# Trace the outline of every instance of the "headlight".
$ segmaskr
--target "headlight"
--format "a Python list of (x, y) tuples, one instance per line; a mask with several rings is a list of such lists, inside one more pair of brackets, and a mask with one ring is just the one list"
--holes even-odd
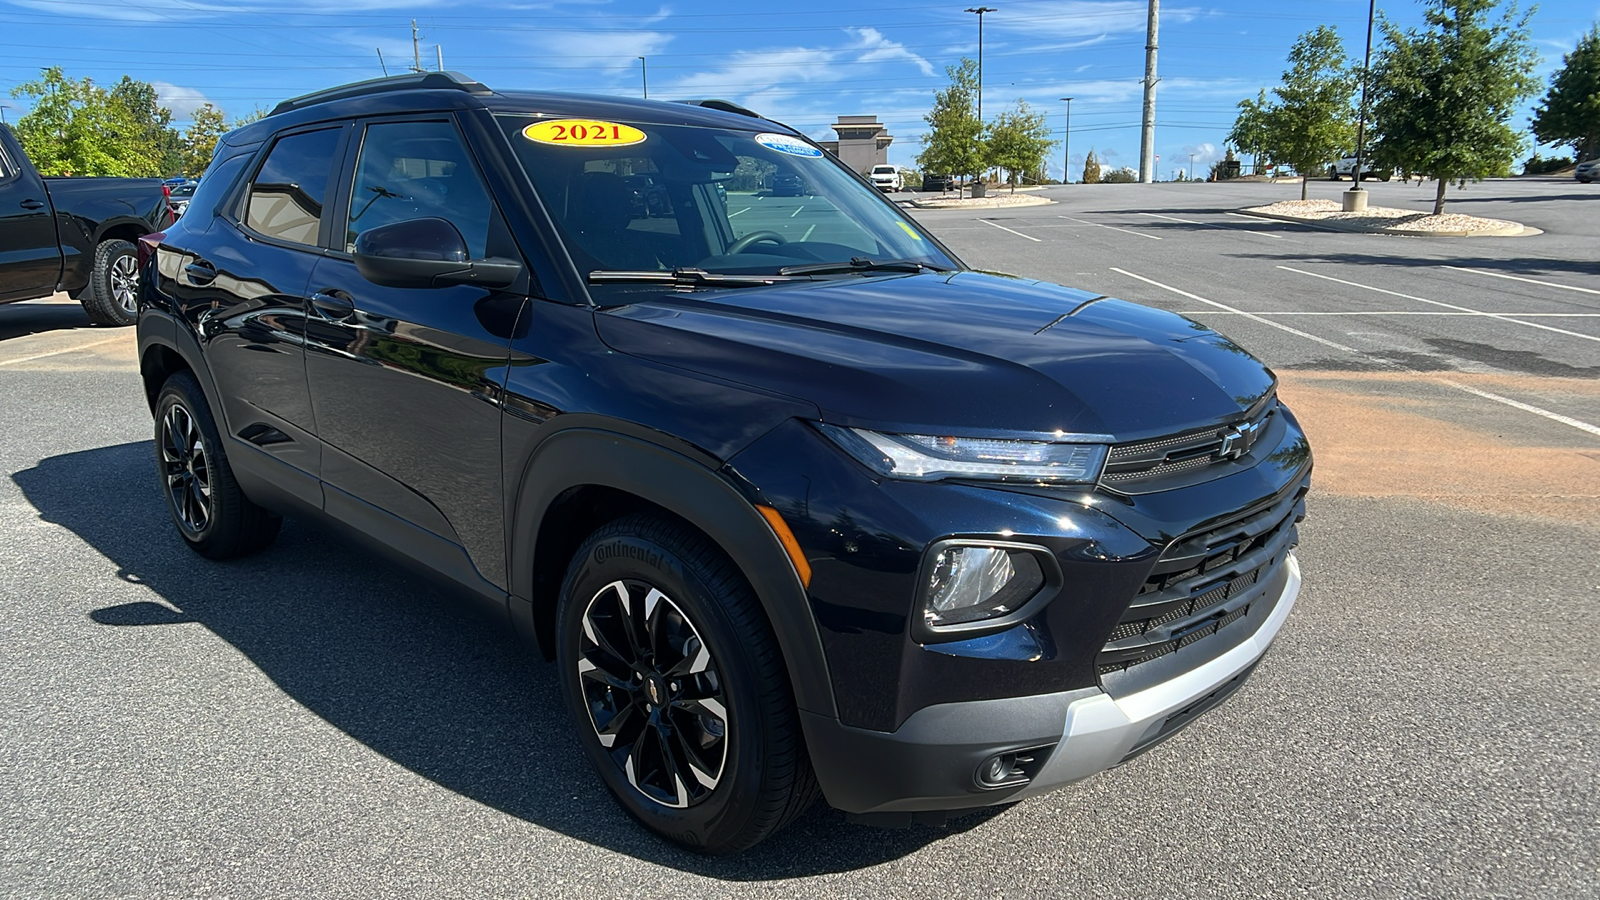
[(950, 478), (1061, 483), (1092, 483), (1098, 480), (1108, 452), (1107, 444), (1009, 440), (880, 433), (870, 430), (819, 424), (818, 428), (846, 452), (880, 474), (891, 478), (929, 481)]

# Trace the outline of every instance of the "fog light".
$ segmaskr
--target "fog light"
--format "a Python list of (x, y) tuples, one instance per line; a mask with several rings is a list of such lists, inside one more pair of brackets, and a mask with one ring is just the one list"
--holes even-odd
[(1046, 581), (1036, 556), (1031, 552), (991, 546), (951, 546), (939, 550), (935, 556), (926, 589), (925, 622), (931, 629), (1003, 617), (1019, 608), (1033, 598)]
[(985, 759), (975, 773), (975, 782), (980, 789), (992, 789), (1018, 786), (1028, 783), (1035, 776), (1051, 748), (1047, 746), (999, 753)]

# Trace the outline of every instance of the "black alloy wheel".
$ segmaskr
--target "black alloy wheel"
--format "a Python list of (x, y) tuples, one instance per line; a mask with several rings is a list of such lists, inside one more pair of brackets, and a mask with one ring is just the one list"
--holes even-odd
[(155, 414), (155, 445), (158, 473), (165, 502), (179, 532), (191, 548), (213, 560), (250, 555), (272, 544), (281, 526), (281, 517), (253, 503), (238, 486), (222, 446), (215, 421), (198, 382), (190, 371), (180, 371), (169, 377), (157, 395)]
[(159, 427), (159, 451), (167, 499), (175, 520), (186, 535), (202, 535), (211, 523), (212, 490), (210, 469), (204, 441), (192, 414), (182, 403), (173, 403), (167, 406)]
[(102, 326), (121, 327), (135, 324), (137, 320), (140, 273), (136, 250), (132, 243), (119, 239), (106, 239), (96, 246), (89, 284), (76, 296), (94, 324)]
[(632, 580), (611, 582), (590, 599), (582, 619), (582, 635), (576, 667), (596, 738), (628, 780), (645, 798), (667, 807), (684, 808), (703, 801), (719, 784), (726, 760), (728, 713), (715, 661), (691, 621), (672, 599), (648, 584)]
[(569, 564), (555, 613), (558, 675), (580, 742), (595, 769), (625, 811), (665, 838), (698, 852), (718, 854), (746, 849), (785, 826), (808, 807), (818, 794), (783, 658), (764, 609), (738, 567), (706, 535), (671, 516), (639, 512), (604, 525), (584, 540)]

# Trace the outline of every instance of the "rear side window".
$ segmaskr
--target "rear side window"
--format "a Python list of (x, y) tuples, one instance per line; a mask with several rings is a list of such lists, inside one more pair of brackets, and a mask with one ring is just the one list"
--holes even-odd
[(340, 136), (339, 128), (290, 135), (279, 139), (270, 149), (266, 159), (250, 185), (245, 220), (247, 226), (263, 236), (300, 244), (317, 245), (328, 185)]

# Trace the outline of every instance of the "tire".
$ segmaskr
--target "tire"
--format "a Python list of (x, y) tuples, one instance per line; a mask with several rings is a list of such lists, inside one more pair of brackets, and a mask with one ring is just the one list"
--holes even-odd
[(96, 246), (90, 284), (78, 297), (95, 326), (123, 327), (135, 324), (137, 320), (137, 299), (140, 274), (135, 247), (132, 243), (117, 239), (107, 239)]
[(1336, 182), (1342, 180), (1339, 174), (1335, 172), (1329, 174), (1329, 180)]
[(1378, 179), (1382, 182), (1388, 182), (1391, 180), (1393, 173), (1388, 171), (1378, 174)]
[(616, 799), (630, 815), (668, 840), (701, 853), (722, 854), (746, 849), (781, 829), (807, 808), (818, 793), (800, 728), (783, 659), (758, 599), (734, 564), (703, 534), (665, 516), (638, 513), (601, 527), (583, 543), (568, 567), (558, 606), (557, 660), (563, 693), (584, 751)]
[(219, 560), (246, 556), (267, 548), (276, 538), (282, 518), (250, 501), (238, 486), (224, 452), (216, 425), (201, 388), (192, 374), (186, 371), (170, 375), (158, 395), (155, 414), (155, 455), (162, 493), (170, 515), (188, 545), (203, 556)]

